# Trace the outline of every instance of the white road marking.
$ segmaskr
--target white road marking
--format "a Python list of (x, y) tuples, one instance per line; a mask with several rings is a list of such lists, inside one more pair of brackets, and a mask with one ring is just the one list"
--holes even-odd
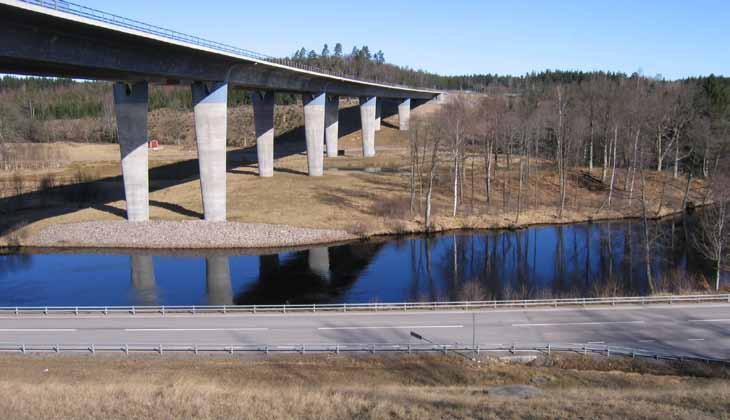
[(650, 339), (646, 340), (639, 340), (640, 343), (649, 343), (657, 341), (655, 340)]
[(591, 341), (587, 342), (587, 344), (605, 344), (605, 342), (603, 341)]
[(267, 331), (269, 328), (128, 328), (123, 331), (130, 332), (195, 332), (218, 331)]
[(703, 341), (706, 339), (702, 338), (692, 338), (688, 339), (688, 341)]
[(605, 322), (585, 322), (563, 323), (537, 323), (515, 324), (510, 325), (513, 327), (531, 327), (554, 326), (579, 326), (602, 325), (631, 324), (644, 324), (646, 321), (609, 321)]
[(416, 325), (412, 326), (359, 326), (337, 327), (320, 327), (316, 329), (321, 330), (357, 330), (364, 329), (368, 330), (379, 329), (423, 329), (446, 328), (463, 328), (463, 325), (441, 325), (421, 326)]
[(47, 329), (49, 328), (44, 329), (40, 328), (36, 329), (28, 328), (19, 328), (15, 329), (12, 328), (8, 329), (0, 329), (0, 332), (74, 332), (78, 330), (74, 329)]
[(730, 319), (692, 319), (687, 322), (730, 322)]

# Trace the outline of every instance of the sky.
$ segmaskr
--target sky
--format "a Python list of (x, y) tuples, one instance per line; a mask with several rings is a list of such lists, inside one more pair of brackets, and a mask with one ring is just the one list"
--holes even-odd
[(730, 76), (730, 0), (613, 0), (609, 1), (571, 0), (534, 1), (520, 0), (369, 0), (365, 1), (303, 0), (209, 0), (205, 1), (159, 0), (74, 0), (79, 4), (198, 36), (274, 56), (290, 55), (301, 47), (321, 52), (323, 44), (328, 43), (331, 51), (336, 42), (342, 42), (346, 54), (355, 46), (367, 45), (372, 52), (382, 49), (388, 62), (447, 75), (490, 73), (518, 75), (547, 69), (620, 71), (674, 79), (713, 73)]

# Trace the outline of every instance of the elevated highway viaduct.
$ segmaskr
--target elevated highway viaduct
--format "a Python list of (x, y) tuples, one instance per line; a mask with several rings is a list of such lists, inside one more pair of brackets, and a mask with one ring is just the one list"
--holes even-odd
[(205, 221), (226, 221), (226, 159), (227, 97), (230, 87), (251, 90), (254, 113), (259, 175), (265, 177), (274, 176), (274, 92), (301, 93), (304, 109), (308, 175), (323, 176), (324, 156), (337, 156), (339, 97), (359, 97), (362, 126), (362, 147), (365, 158), (376, 154), (375, 133), (379, 128), (382, 101), (397, 101), (401, 130), (408, 130), (411, 107), (437, 97), (441, 92), (356, 79), (300, 65), (285, 59), (279, 59), (109, 14), (60, 0), (0, 0), (0, 72), (33, 75), (114, 81), (113, 89), (128, 221), (145, 221), (149, 219), (149, 197), (147, 119), (150, 84), (191, 85), (202, 195)]

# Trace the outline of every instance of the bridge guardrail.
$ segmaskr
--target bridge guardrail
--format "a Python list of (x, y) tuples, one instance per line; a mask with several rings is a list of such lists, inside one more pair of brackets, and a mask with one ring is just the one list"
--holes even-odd
[(332, 76), (373, 83), (399, 88), (414, 89), (411, 87), (377, 80), (362, 78), (342, 72), (331, 71), (303, 64), (287, 58), (279, 58), (268, 55), (191, 35), (120, 16), (63, 0), (19, 0), (22, 2), (71, 14), (77, 16), (141, 32), (212, 49), (258, 60), (266, 61), (289, 67)]
[(421, 353), (458, 353), (462, 356), (505, 353), (513, 355), (522, 354), (531, 354), (550, 355), (554, 353), (569, 353), (583, 355), (597, 355), (609, 357), (614, 356), (683, 362), (687, 361), (718, 364), (730, 366), (730, 360), (683, 354), (665, 353), (643, 349), (620, 346), (580, 344), (550, 343), (534, 345), (478, 345), (474, 346), (457, 344), (371, 344), (367, 343), (329, 344), (290, 344), (286, 345), (246, 344), (34, 344), (0, 343), (0, 353), (36, 354), (41, 353), (91, 354), (102, 353), (132, 354), (149, 353), (161, 355), (186, 353), (195, 355), (204, 354), (248, 354), (255, 353), (272, 354), (299, 353), (297, 354), (318, 353), (340, 354), (345, 353), (404, 353), (408, 354)]
[(433, 311), (482, 311), (498, 309), (510, 309), (542, 307), (546, 308), (630, 305), (643, 305), (694, 303), (730, 303), (730, 294), (699, 294), (693, 295), (643, 296), (629, 297), (587, 298), (487, 301), (422, 302), (378, 303), (310, 304), (276, 305), (222, 305), (200, 306), (196, 305), (156, 306), (56, 306), (0, 307), (0, 317), (67, 315), (131, 315), (154, 314), (163, 315), (190, 314), (194, 315), (215, 314), (249, 314), (280, 313), (285, 314), (335, 312), (384, 312)]

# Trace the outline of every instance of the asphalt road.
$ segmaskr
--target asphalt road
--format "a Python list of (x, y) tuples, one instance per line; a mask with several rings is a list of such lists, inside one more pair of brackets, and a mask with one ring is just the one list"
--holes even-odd
[(483, 312), (333, 313), (300, 314), (215, 315), (55, 316), (41, 317), (0, 318), (0, 343), (81, 345), (86, 344), (258, 344), (262, 345), (341, 344), (355, 343), (368, 344), (415, 344), (420, 342), (409, 335), (414, 331), (435, 343), (471, 345), (474, 337), (478, 345), (535, 345), (569, 343), (624, 346), (668, 353), (730, 359), (730, 304), (702, 304), (698, 305), (668, 305), (640, 307), (624, 307), (493, 310)]

